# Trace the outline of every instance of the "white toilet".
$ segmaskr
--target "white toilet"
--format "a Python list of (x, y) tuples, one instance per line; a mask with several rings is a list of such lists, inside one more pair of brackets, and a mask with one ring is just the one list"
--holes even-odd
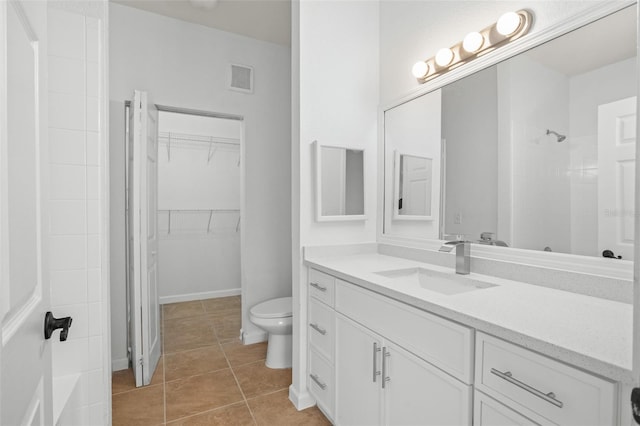
[(250, 320), (259, 327), (268, 332), (268, 344), (266, 361), (265, 363), (267, 367), (276, 369), (285, 368), (290, 368), (292, 365), (292, 297), (285, 297), (268, 300), (253, 306), (250, 310)]

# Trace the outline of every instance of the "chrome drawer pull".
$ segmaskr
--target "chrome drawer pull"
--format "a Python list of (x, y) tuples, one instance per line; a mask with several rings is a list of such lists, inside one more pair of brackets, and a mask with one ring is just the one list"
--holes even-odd
[(327, 385), (320, 380), (318, 376), (314, 374), (310, 374), (310, 378), (323, 390), (325, 390), (327, 386)]
[(313, 282), (311, 282), (310, 285), (311, 286), (319, 290), (319, 291), (326, 292), (327, 290), (327, 288), (317, 283)]
[(377, 376), (381, 374), (377, 369), (377, 353), (381, 351), (381, 349), (377, 346), (377, 342), (373, 342), (373, 382), (375, 383), (377, 379)]
[(491, 368), (491, 373), (521, 388), (546, 401), (560, 408), (563, 408), (563, 403), (556, 399), (556, 395), (552, 392), (546, 393), (546, 394), (540, 391), (525, 383), (518, 380), (513, 377), (511, 371), (504, 372), (504, 373), (494, 368)]
[(388, 351), (387, 353), (386, 347), (382, 347), (382, 388), (385, 389), (385, 384), (391, 380), (387, 375), (387, 363), (386, 359), (392, 355)]
[(322, 328), (318, 325), (314, 323), (309, 323), (310, 327), (314, 329), (322, 335), (326, 335), (327, 331), (326, 330)]

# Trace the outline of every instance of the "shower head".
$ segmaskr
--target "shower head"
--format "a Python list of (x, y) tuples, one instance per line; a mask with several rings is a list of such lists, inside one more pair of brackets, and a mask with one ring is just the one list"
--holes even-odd
[(566, 139), (566, 135), (562, 135), (554, 131), (547, 129), (546, 134), (547, 135), (553, 134), (554, 135), (557, 137), (557, 142), (562, 142)]

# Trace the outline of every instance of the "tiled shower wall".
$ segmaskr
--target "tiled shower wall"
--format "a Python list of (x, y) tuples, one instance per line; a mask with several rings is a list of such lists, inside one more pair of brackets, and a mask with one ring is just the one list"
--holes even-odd
[(53, 377), (79, 374), (79, 381), (58, 424), (102, 425), (108, 420), (107, 400), (105, 395), (104, 352), (105, 316), (102, 310), (104, 300), (101, 250), (104, 240), (101, 212), (105, 196), (101, 186), (104, 165), (101, 108), (102, 103), (101, 82), (101, 20), (86, 13), (93, 5), (100, 17), (100, 2), (67, 2), (50, 4), (48, 16), (48, 49), (50, 185), (49, 222), (50, 247), (51, 301), (54, 316), (71, 316), (73, 321), (67, 342), (55, 341), (53, 347)]

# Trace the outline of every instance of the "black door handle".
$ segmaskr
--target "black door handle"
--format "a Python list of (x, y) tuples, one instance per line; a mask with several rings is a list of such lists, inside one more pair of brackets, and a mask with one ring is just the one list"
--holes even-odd
[(618, 255), (617, 257), (611, 250), (605, 250), (602, 252), (602, 256), (606, 258), (621, 259), (622, 259), (622, 256)]
[(45, 314), (44, 329), (44, 335), (45, 339), (50, 339), (53, 332), (57, 329), (63, 329), (60, 333), (60, 341), (66, 341), (68, 336), (68, 332), (72, 322), (72, 317), (55, 318), (50, 311)]

